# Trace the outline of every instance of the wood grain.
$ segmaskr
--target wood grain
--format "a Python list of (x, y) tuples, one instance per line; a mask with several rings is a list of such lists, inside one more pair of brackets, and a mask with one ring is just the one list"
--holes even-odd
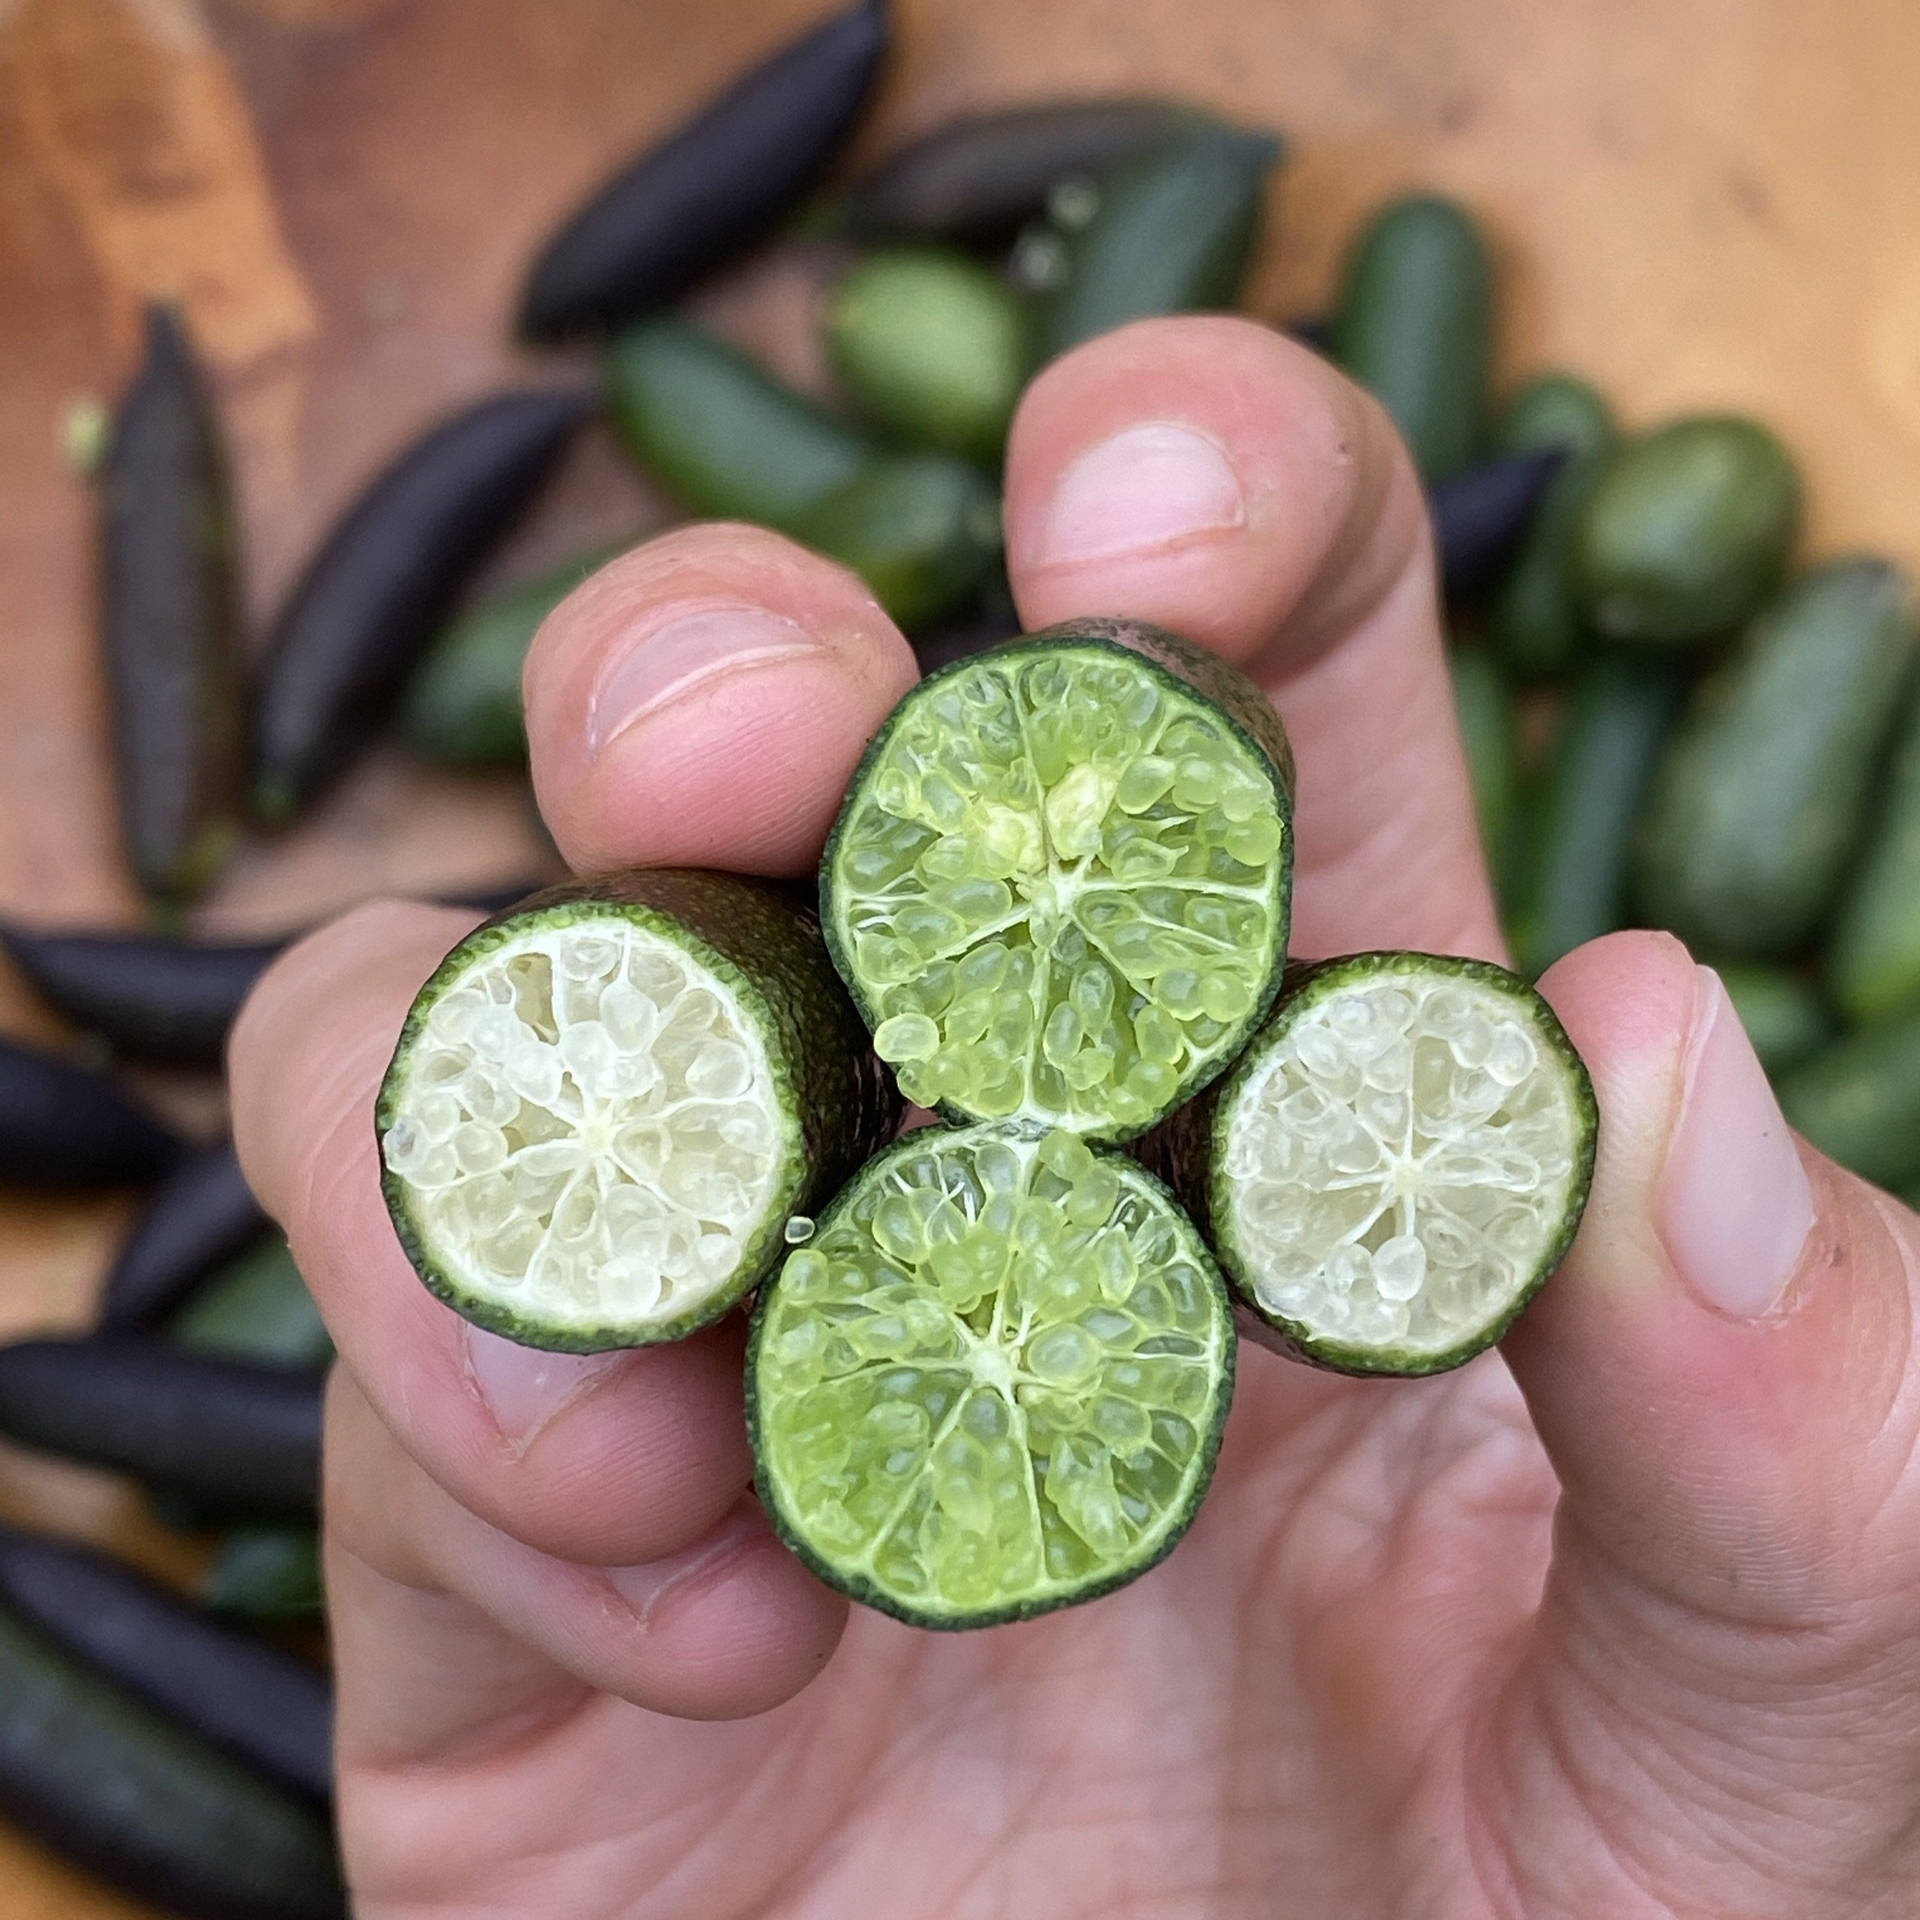
[[(0, 0), (0, 909), (45, 920), (130, 919), (135, 907), (116, 849), (91, 624), (88, 496), (60, 464), (60, 421), (76, 396), (109, 393), (125, 378), (139, 301), (177, 295), (215, 366), (246, 507), (251, 604), (262, 623), (326, 523), (364, 478), (429, 417), (527, 369), (502, 328), (529, 247), (609, 167), (822, 7), (817, 0), (747, 0), (701, 9), (610, 0)], [(900, 54), (862, 150), (869, 154), (961, 107), (1091, 89), (1175, 90), (1290, 132), (1294, 156), (1276, 198), (1255, 305), (1274, 317), (1321, 309), (1356, 219), (1386, 193), (1419, 183), (1463, 194), (1487, 221), (1502, 265), (1501, 365), (1509, 376), (1562, 362), (1587, 371), (1639, 422), (1695, 406), (1748, 406), (1775, 422), (1806, 465), (1815, 549), (1870, 545), (1920, 566), (1920, 165), (1908, 99), (1920, 64), (1920, 11), (1903, 0), (1709, 0), (1683, 9), (1651, 0), (1297, 0), (1285, 9), (1247, 0), (900, 0)], [(210, 928), (280, 926), (364, 893), (501, 877), (541, 857), (515, 782), (430, 776), (390, 751), (287, 841), (249, 849), (203, 915)], [(81, 1320), (127, 1205), (0, 1204), (0, 1331)], [(601, 442), (587, 446), (502, 570), (659, 522), (661, 510)], [(178, 1554), (109, 1482), (0, 1453), (0, 1509), (115, 1538), (156, 1565)], [(787, 364), (805, 364), (808, 273), (791, 259), (737, 276), (710, 306)], [(131, 1913), (0, 1834), (0, 1920)], [(16, 982), (0, 980), (0, 1023), (53, 1034)]]

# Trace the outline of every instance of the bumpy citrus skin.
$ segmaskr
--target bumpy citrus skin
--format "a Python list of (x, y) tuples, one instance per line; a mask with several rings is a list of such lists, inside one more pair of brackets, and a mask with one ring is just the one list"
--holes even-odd
[(1086, 619), (963, 659), (924, 680), (896, 707), (857, 768), (821, 867), (822, 923), (831, 953), (908, 1098), (958, 1121), (1022, 1118), (1110, 1141), (1135, 1136), (1226, 1067), (1270, 1006), (1283, 966), (1290, 905), (1293, 771), (1284, 731), (1262, 692), (1228, 664), (1165, 631), (1132, 621)]
[[(376, 1105), (385, 1197), (400, 1242), (428, 1288), (474, 1323), (526, 1345), (558, 1351), (589, 1352), (677, 1339), (720, 1317), (768, 1272), (784, 1249), (787, 1222), (822, 1201), (897, 1128), (901, 1105), (827, 959), (811, 910), (771, 884), (708, 871), (655, 870), (549, 889), (488, 922), (456, 946), (422, 988), (405, 1022)], [(730, 1115), (750, 1136), (744, 1161), (726, 1159), (724, 1169), (743, 1178), (708, 1234), (733, 1244), (675, 1300), (669, 1286), (657, 1304), (636, 1307), (646, 1275), (594, 1275), (590, 1257), (575, 1262), (592, 1290), (615, 1296), (601, 1312), (584, 1300), (543, 1299), (474, 1270), (464, 1248), (452, 1244), (438, 1200), (400, 1170), (427, 1158), (418, 1127), (420, 1089), (410, 1083), (417, 1056), (457, 1065), (459, 1050), (435, 1015), (447, 995), (472, 986), (528, 942), (569, 942), (584, 933), (645, 950), (680, 970), (673, 992), (703, 993), (730, 1079), (695, 1093), (715, 1133)], [(491, 1163), (506, 1148), (559, 1143), (567, 1156), (605, 1163), (610, 1147), (596, 1142), (582, 1155), (578, 1139), (509, 1088), (479, 1091), (500, 1104), (487, 1115), (501, 1141), (475, 1140)], [(608, 1266), (644, 1266), (649, 1253), (616, 1214), (605, 1219), (605, 1183), (599, 1199), (583, 1207), (582, 1234), (608, 1234)], [(635, 1006), (633, 1032), (607, 1030), (606, 1065), (648, 1055), (647, 1011)], [(577, 1109), (594, 1060), (534, 1065), (571, 1091), (559, 1104)]]
[(1359, 954), (1291, 970), (1275, 1013), (1231, 1072), (1142, 1144), (1142, 1156), (1166, 1175), (1196, 1215), (1239, 1297), (1293, 1356), (1348, 1374), (1422, 1375), (1456, 1367), (1499, 1340), (1561, 1261), (1577, 1229), (1591, 1181), (1599, 1118), (1587, 1071), (1551, 1010), (1518, 976), (1482, 961), (1404, 952)]
[(1170, 1551), (1195, 1514), (1210, 1478), (1232, 1390), (1235, 1338), (1225, 1285), (1191, 1223), (1144, 1168), (1061, 1131), (982, 1126), (912, 1131), (860, 1172), (758, 1300), (748, 1356), (748, 1414), (762, 1504), (786, 1541), (821, 1578), (862, 1603), (924, 1628), (961, 1629), (1017, 1620), (1099, 1596), (1140, 1575)]

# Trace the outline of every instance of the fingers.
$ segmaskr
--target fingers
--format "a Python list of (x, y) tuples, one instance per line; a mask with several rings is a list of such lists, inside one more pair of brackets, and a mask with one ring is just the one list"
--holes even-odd
[(468, 914), (388, 902), (360, 909), (291, 950), (262, 980), (237, 1024), (229, 1059), (236, 1139), (250, 1184), (287, 1230), (347, 1368), (404, 1449), (465, 1508), (535, 1551), (598, 1564), (630, 1564), (669, 1555), (706, 1534), (733, 1505), (750, 1479), (740, 1381), (740, 1329), (722, 1326), (670, 1347), (579, 1359), (541, 1354), (473, 1329), (423, 1288), (397, 1242), (381, 1196), (372, 1106), (412, 995), (442, 956), (474, 923)]
[(1245, 665), (1277, 700), (1300, 764), (1294, 945), (1311, 955), (1393, 944), (1495, 955), (1500, 951), (1442, 653), (1430, 537), (1418, 477), (1381, 408), (1316, 355), (1251, 321), (1214, 317), (1143, 321), (1093, 342), (1052, 365), (1030, 387), (1014, 424), (1006, 471), (1009, 568), (1024, 620), (1032, 627), (1080, 615), (1127, 613), (1167, 625)]
[(676, 1717), (731, 1718), (762, 1712), (803, 1688), (830, 1658), (845, 1620), (846, 1602), (814, 1581), (778, 1541), (750, 1497), (743, 1496), (699, 1537), (668, 1555), (632, 1565), (583, 1566), (545, 1555), (483, 1521), (455, 1500), (402, 1451), (350, 1375), (341, 1375), (330, 1394), (328, 1424), (329, 1585), (336, 1625), (341, 1751), (345, 1765), (391, 1766), (468, 1741), (479, 1728), (511, 1725), (517, 1737), (559, 1720), (597, 1690)]
[[(1520, 1685), (1528, 1713), (1553, 1717), (1582, 1792), (1626, 1769), (1685, 1771), (1712, 1795), (1737, 1795), (1752, 1752), (1792, 1723), (1791, 1759), (1808, 1778), (1775, 1789), (1821, 1793), (1863, 1777), (1890, 1738), (1920, 1746), (1912, 1712), (1889, 1715), (1872, 1673), (1914, 1661), (1911, 1573), (1920, 1545), (1920, 1381), (1913, 1378), (1914, 1281), (1920, 1273), (1920, 1225), (1912, 1214), (1799, 1145), (1788, 1130), (1722, 987), (1667, 936), (1630, 933), (1591, 944), (1553, 968), (1542, 985), (1594, 1073), (1602, 1117), (1593, 1199), (1572, 1254), (1505, 1346), (1564, 1488), (1539, 1644)], [(1728, 1911), (1762, 1911), (1728, 1889)]]
[(569, 597), (544, 624), (528, 657), (524, 684), (532, 773), (543, 816), (568, 862), (583, 873), (623, 866), (689, 864), (775, 874), (800, 873), (812, 867), (865, 741), (917, 676), (911, 649), (856, 577), (770, 533), (739, 525), (698, 525), (675, 530), (610, 564)]

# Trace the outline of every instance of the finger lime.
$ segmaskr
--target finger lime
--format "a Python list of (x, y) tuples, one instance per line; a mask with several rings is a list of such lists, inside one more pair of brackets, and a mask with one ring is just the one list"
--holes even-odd
[(1148, 1157), (1174, 1174), (1239, 1292), (1295, 1355), (1343, 1372), (1423, 1375), (1459, 1365), (1498, 1339), (1561, 1260), (1579, 1223), (1592, 1174), (1598, 1115), (1588, 1075), (1547, 1003), (1517, 976), (1482, 961), (1407, 952), (1360, 953), (1298, 970), (1270, 1021), (1228, 1077), (1155, 1140)]
[(377, 1114), (387, 1202), (402, 1244), (427, 1286), (473, 1322), (528, 1345), (576, 1352), (676, 1339), (719, 1316), (768, 1271), (783, 1249), (789, 1220), (825, 1196), (893, 1130), (899, 1114), (822, 949), (813, 916), (768, 885), (718, 873), (658, 870), (540, 894), (459, 943), (417, 996), (380, 1092)]
[(821, 1578), (866, 1604), (922, 1627), (964, 1628), (1018, 1619), (1095, 1597), (1139, 1576), (1167, 1553), (1189, 1524), (1207, 1487), (1232, 1389), (1235, 1339), (1225, 1286), (1192, 1224), (1144, 1168), (1060, 1130), (984, 1127), (913, 1131), (863, 1168), (760, 1297), (750, 1347), (747, 1401), (763, 1505), (785, 1538)]
[(1290, 903), (1292, 760), (1278, 719), (1262, 692), (1223, 661), (1141, 622), (1087, 620), (969, 657), (925, 679), (896, 707), (856, 771), (822, 866), (822, 922), (831, 953), (908, 1098), (959, 1120), (1023, 1118), (1112, 1141), (1139, 1133), (1225, 1067), (1269, 1007), (1283, 967)]

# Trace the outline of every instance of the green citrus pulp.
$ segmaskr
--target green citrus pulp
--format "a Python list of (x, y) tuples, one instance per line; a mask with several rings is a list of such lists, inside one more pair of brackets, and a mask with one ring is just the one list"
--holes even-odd
[(1233, 1380), (1234, 1334), (1224, 1284), (1192, 1225), (1151, 1176), (1127, 1158), (1093, 1152), (1077, 1135), (985, 1127), (914, 1131), (867, 1165), (825, 1215), (812, 1242), (790, 1254), (757, 1310), (750, 1360), (749, 1405), (763, 1498), (779, 1529), (823, 1577), (858, 1599), (922, 1626), (963, 1627), (1028, 1616), (1106, 1592), (1151, 1567), (1186, 1529), (1208, 1483)]
[(1022, 1117), (1110, 1140), (1138, 1133), (1229, 1062), (1272, 998), (1285, 948), (1290, 871), (1288, 778), (1224, 707), (1140, 653), (1101, 639), (1072, 637), (1015, 644), (958, 662), (907, 695), (857, 771), (823, 870), (823, 921), (836, 958), (907, 1098), (963, 1119)]

